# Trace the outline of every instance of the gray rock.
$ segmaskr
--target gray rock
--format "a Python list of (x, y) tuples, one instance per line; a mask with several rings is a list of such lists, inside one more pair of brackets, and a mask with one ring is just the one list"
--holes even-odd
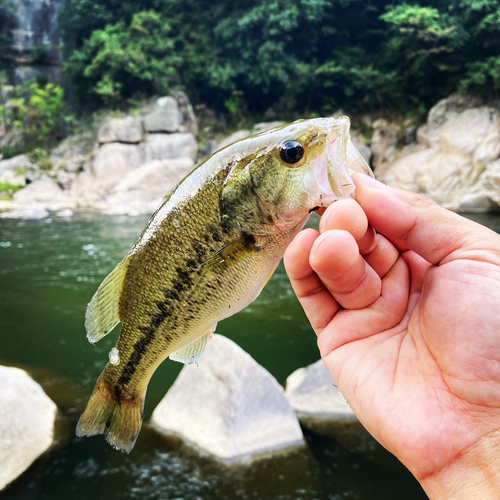
[(114, 188), (111, 194), (106, 197), (107, 206), (103, 212), (110, 214), (134, 215), (150, 214), (158, 207), (164, 197), (192, 170), (194, 163), (189, 157), (180, 159), (162, 160), (153, 160), (144, 164), (139, 168), (129, 172)]
[(178, 90), (176, 91), (171, 91), (171, 95), (176, 99), (179, 109), (182, 115), (182, 124), (179, 129), (180, 132), (190, 132), (196, 136), (198, 135), (198, 125), (194, 110), (191, 104), (187, 95), (184, 91)]
[(372, 153), (371, 149), (370, 149), (361, 135), (354, 130), (351, 130), (350, 133), (351, 139), (353, 144), (358, 151), (365, 160), (367, 164), (370, 164)]
[(64, 209), (59, 211), (55, 214), (57, 217), (66, 218), (72, 217), (74, 214), (74, 212), (70, 209)]
[(4, 183), (16, 186), (26, 186), (26, 177), (27, 179), (26, 173), (21, 170), (12, 170), (8, 170), (0, 171), (0, 183)]
[(167, 96), (157, 99), (155, 105), (145, 108), (142, 120), (144, 128), (147, 132), (152, 132), (156, 133), (161, 132), (174, 132), (179, 131), (182, 121), (182, 116), (176, 99), (170, 96)]
[[(5, 212), (0, 213), (0, 218), (20, 219), (31, 220), (37, 220), (47, 218), (49, 215), (49, 211), (43, 208), (38, 208), (34, 207), (36, 208), (16, 209)], [(0, 414), (1, 416), (1, 409)]]
[(92, 172), (94, 176), (99, 183), (106, 186), (113, 186), (120, 181), (127, 172), (140, 166), (144, 161), (144, 154), (142, 146), (138, 145), (115, 143), (109, 143), (101, 146), (97, 151), (92, 164)]
[(333, 439), (346, 449), (354, 453), (360, 453), (371, 458), (378, 457), (384, 455), (381, 447), (361, 424), (337, 387), (322, 360), (320, 360), (313, 364), (295, 371), (286, 380), (286, 394), (302, 425), (313, 433)]
[[(379, 156), (375, 155), (375, 172), (378, 178), (384, 182), (406, 189), (423, 193), (445, 207), (454, 210), (485, 212), (497, 211), (500, 204), (498, 157), (500, 153), (500, 142), (499, 109), (478, 105), (477, 100), (468, 96), (454, 95), (437, 103), (429, 113), (427, 124), (419, 129), (417, 133), (418, 144), (396, 150), (393, 142), (385, 145), (379, 142), (381, 153), (384, 158), (384, 168), (379, 169), (378, 160)], [(379, 150), (375, 148), (373, 152), (379, 154)]]
[(195, 447), (226, 463), (246, 461), (256, 456), (269, 454), (280, 450), (291, 449), (304, 444), (302, 433), (297, 419), (284, 395), (283, 389), (272, 376), (237, 345), (223, 336), (214, 335), (198, 365), (188, 365), (183, 368), (177, 380), (155, 410), (151, 422), (161, 432), (183, 438)]
[(27, 373), (19, 369), (0, 366), (0, 491), (21, 475), (35, 460), (54, 446), (56, 438), (54, 430), (58, 413), (56, 405), (51, 401), (38, 384), (31, 379)]
[(141, 121), (138, 117), (130, 116), (120, 118), (108, 118), (99, 129), (98, 134), (98, 141), (100, 144), (117, 142), (133, 144), (141, 142), (143, 139), (143, 130)]
[(154, 160), (145, 163), (138, 168), (127, 173), (115, 187), (112, 192), (121, 192), (130, 191), (136, 189), (146, 189), (155, 191), (161, 190), (165, 196), (173, 187), (193, 169), (194, 163), (191, 158), (178, 158), (180, 159)]
[(9, 159), (0, 161), (0, 173), (4, 172), (8, 170), (14, 171), (19, 170), (26, 170), (35, 168), (35, 165), (31, 161), (28, 156), (23, 154), (13, 157)]
[(145, 157), (146, 161), (155, 160), (160, 160), (178, 158), (184, 158), (189, 157), (194, 159), (197, 151), (197, 142), (193, 134), (189, 133), (174, 133), (172, 134), (148, 134), (145, 144)]
[(500, 207), (488, 194), (482, 193), (484, 194), (473, 194), (466, 196), (460, 200), (460, 204), (457, 209), (458, 212), (465, 213), (474, 213), (495, 212), (499, 211)]
[(321, 359), (315, 363), (304, 368), (301, 368), (292, 373), (287, 379), (286, 384), (286, 394), (292, 407), (303, 424), (307, 426), (312, 422), (317, 421), (331, 421), (346, 420), (350, 421), (357, 420), (356, 416), (335, 384), (330, 373), (325, 366)]
[(13, 203), (24, 205), (42, 204), (46, 207), (50, 207), (61, 203), (70, 202), (68, 197), (54, 180), (46, 176), (43, 178), (31, 183), (23, 189), (15, 193), (13, 197)]

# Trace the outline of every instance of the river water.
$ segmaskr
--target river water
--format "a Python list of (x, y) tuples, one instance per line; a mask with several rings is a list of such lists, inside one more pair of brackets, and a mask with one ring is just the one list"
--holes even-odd
[[(11, 500), (189, 499), (217, 500), (224, 499), (404, 499), (409, 500), (426, 498), (416, 481), (392, 456), (379, 450), (373, 455), (350, 453), (334, 441), (306, 433), (308, 448), (303, 452), (250, 466), (225, 468), (207, 459), (201, 459), (179, 443), (165, 440), (145, 425), (133, 452), (128, 456), (111, 449), (102, 438), (75, 438), (74, 427), (115, 342), (117, 332), (113, 332), (94, 346), (87, 343), (83, 322), (86, 304), (104, 277), (125, 254), (138, 237), (147, 221), (146, 217), (100, 217), (80, 215), (75, 218), (34, 221), (0, 220), (0, 364), (17, 366), (28, 370), (61, 409), (70, 430), (69, 441), (63, 447), (40, 460), (0, 497)], [(234, 340), (282, 383), (291, 372), (316, 361), (318, 357), (315, 337), (292, 291), (282, 264), (258, 299), (245, 310), (219, 324), (217, 331)], [(158, 369), (149, 386), (145, 410), (145, 422), (174, 381), (182, 366), (168, 360)], [(479, 221), (500, 232), (500, 218), (496, 216), (477, 216)]]

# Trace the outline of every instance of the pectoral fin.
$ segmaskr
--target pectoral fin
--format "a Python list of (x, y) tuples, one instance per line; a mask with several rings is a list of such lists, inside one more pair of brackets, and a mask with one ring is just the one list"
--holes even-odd
[(119, 309), (119, 303), (125, 277), (129, 262), (130, 256), (128, 256), (108, 275), (99, 287), (87, 307), (85, 321), (85, 325), (89, 342), (95, 343), (101, 339), (106, 335), (120, 322)]
[(171, 360), (186, 364), (190, 364), (195, 363), (201, 358), (205, 350), (208, 340), (212, 335), (216, 328), (216, 324), (200, 337), (186, 346), (176, 351), (172, 352), (169, 356)]

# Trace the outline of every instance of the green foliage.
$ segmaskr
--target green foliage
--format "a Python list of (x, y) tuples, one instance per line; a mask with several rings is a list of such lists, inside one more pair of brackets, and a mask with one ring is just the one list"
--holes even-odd
[(174, 43), (170, 36), (170, 25), (159, 14), (149, 11), (136, 13), (128, 25), (124, 22), (108, 25), (102, 30), (96, 30), (80, 51), (75, 51), (67, 66), (69, 72), (83, 77), (85, 86), (89, 86), (91, 91), (102, 99), (106, 104), (113, 105), (140, 92), (147, 94), (166, 92), (172, 82), (176, 82), (177, 76), (175, 66), (180, 61), (174, 50)]
[(140, 2), (109, 0), (66, 0), (59, 19), (66, 39), (66, 68), (86, 100), (95, 106), (106, 104), (118, 107), (131, 98), (164, 92), (173, 87), (184, 87), (193, 99), (239, 119), (243, 114), (262, 113), (270, 108), (283, 115), (328, 113), (341, 107), (352, 112), (379, 110), (418, 114), (441, 97), (459, 89), (494, 95), (500, 86), (500, 0), (416, 0), (408, 2), (376, 0), (145, 0)]
[(64, 123), (72, 118), (65, 116), (64, 91), (60, 86), (49, 83), (43, 86), (39, 85), (36, 81), (32, 80), (22, 85), (14, 87), (10, 90), (4, 103), (0, 105), (0, 124), (10, 133), (22, 133), (24, 150), (29, 151), (39, 147), (48, 148), (63, 136)]
[(0, 200), (8, 200), (12, 199), (13, 194), (24, 187), (25, 186), (10, 184), (11, 183), (0, 182)]

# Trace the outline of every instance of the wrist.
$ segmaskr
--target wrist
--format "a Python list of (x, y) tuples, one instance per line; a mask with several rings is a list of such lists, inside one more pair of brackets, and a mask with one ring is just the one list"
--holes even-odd
[(474, 446), (464, 451), (452, 461), (439, 470), (418, 479), (421, 485), (431, 500), (447, 500), (476, 499), (487, 500), (500, 498), (500, 436), (496, 433), (483, 439)]

